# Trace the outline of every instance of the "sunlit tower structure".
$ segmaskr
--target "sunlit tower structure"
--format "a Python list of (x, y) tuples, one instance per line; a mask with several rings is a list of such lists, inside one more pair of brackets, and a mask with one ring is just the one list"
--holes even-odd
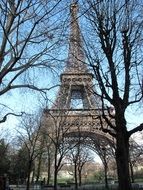
[[(112, 139), (108, 133), (104, 133), (101, 128), (101, 120), (99, 119), (102, 114), (101, 102), (99, 97), (94, 94), (95, 90), (93, 87), (93, 74), (89, 70), (86, 63), (86, 57), (84, 53), (84, 49), (83, 46), (81, 33), (78, 21), (78, 4), (75, 2), (73, 2), (70, 7), (70, 16), (71, 14), (70, 25), (69, 46), (68, 57), (66, 62), (66, 66), (64, 72), (60, 76), (61, 83), (57, 97), (51, 109), (45, 109), (44, 113), (46, 119), (45, 123), (49, 123), (51, 129), (55, 125), (50, 119), (51, 116), (57, 120), (59, 119), (60, 121), (58, 125), (62, 125), (62, 132), (64, 132), (65, 136), (69, 142), (75, 142), (78, 138), (83, 139), (83, 143), (89, 146), (94, 149), (96, 142), (100, 140), (107, 143)], [(107, 124), (104, 121), (104, 128), (108, 128)]]

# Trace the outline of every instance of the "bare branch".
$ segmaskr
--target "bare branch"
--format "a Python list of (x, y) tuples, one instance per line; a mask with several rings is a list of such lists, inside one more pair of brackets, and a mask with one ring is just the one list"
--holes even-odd
[(8, 86), (0, 92), (0, 96), (1, 95), (12, 89), (27, 88), (31, 89), (32, 90), (38, 91), (43, 93), (47, 93), (45, 92), (48, 91), (60, 85), (55, 85), (51, 87), (47, 88), (39, 88), (33, 85), (27, 84), (22, 85), (24, 84), (18, 84), (20, 85), (10, 85)]
[(129, 137), (133, 134), (139, 131), (142, 131), (143, 129), (143, 123), (140, 124), (140, 125), (136, 127), (129, 131), (128, 130), (128, 135)]
[(0, 120), (0, 123), (2, 123), (6, 121), (8, 116), (11, 115), (20, 117), (25, 113), (23, 112), (19, 113), (21, 114), (12, 113), (8, 113), (3, 117), (4, 118)]

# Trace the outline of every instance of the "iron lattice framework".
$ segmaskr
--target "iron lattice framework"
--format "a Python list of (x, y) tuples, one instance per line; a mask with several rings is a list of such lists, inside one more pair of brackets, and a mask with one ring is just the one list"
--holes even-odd
[[(70, 31), (69, 46), (69, 50), (67, 62), (65, 70), (61, 75), (61, 84), (57, 98), (54, 105), (51, 109), (45, 109), (45, 123), (48, 123), (47, 127), (49, 131), (53, 130), (57, 127), (59, 132), (66, 137), (67, 141), (72, 143), (78, 141), (79, 138), (82, 139), (82, 143), (86, 144), (93, 149), (95, 140), (101, 140), (107, 143), (111, 142), (113, 140), (109, 134), (105, 134), (101, 129), (100, 121), (98, 118), (102, 115), (102, 111), (99, 97), (95, 96), (93, 86), (93, 75), (89, 71), (85, 62), (85, 56), (84, 54), (80, 30), (77, 17), (78, 11), (78, 7), (77, 3), (73, 3), (70, 8), (71, 18)], [(107, 125), (103, 128), (108, 127)]]

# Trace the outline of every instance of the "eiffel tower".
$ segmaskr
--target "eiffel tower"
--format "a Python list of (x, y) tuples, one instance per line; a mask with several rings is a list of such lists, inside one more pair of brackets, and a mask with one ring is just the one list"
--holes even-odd
[(93, 75), (88, 69), (85, 63), (85, 58), (80, 29), (78, 21), (78, 3), (72, 2), (70, 9), (71, 18), (70, 25), (69, 48), (68, 56), (66, 64), (66, 67), (64, 71), (60, 76), (61, 82), (60, 88), (55, 102), (51, 109), (46, 109), (45, 114), (48, 123), (50, 120), (49, 118), (52, 114), (52, 117), (60, 120), (61, 122), (60, 116), (62, 119), (62, 130), (66, 133), (67, 140), (76, 141), (80, 134), (84, 139), (84, 143), (91, 148), (93, 148), (94, 141), (102, 140), (111, 140), (111, 136), (102, 132), (100, 122), (97, 118), (102, 112), (100, 104), (100, 97), (95, 96), (93, 86)]

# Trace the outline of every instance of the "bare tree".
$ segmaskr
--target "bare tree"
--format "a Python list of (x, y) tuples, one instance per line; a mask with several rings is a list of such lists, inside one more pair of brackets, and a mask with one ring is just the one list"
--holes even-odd
[(52, 175), (53, 171), (53, 167), (54, 153), (54, 147), (56, 146), (54, 146), (52, 141), (51, 138), (48, 137), (47, 132), (48, 132), (46, 128), (45, 130), (45, 125), (44, 123), (44, 128), (42, 125), (41, 132), (41, 150), (42, 150), (38, 157), (37, 158), (35, 162), (35, 169), (34, 173), (35, 171), (34, 177), (36, 177), (36, 182), (38, 182), (39, 178), (42, 177), (42, 173), (45, 172), (47, 172), (47, 181), (48, 182), (44, 181), (49, 185)]
[(4, 174), (7, 174), (9, 169), (10, 163), (9, 156), (8, 158), (9, 152), (9, 143), (7, 143), (4, 139), (0, 139), (0, 155), (2, 155), (0, 159), (0, 176), (4, 176)]
[(140, 160), (143, 155), (142, 152), (143, 152), (143, 148), (141, 144), (140, 146), (135, 140), (131, 139), (130, 140), (130, 163), (129, 161), (130, 165), (130, 170), (131, 180), (133, 184), (135, 182), (134, 175), (134, 167), (138, 165), (139, 163), (140, 165)]
[(113, 144), (113, 142), (111, 142), (107, 139), (102, 138), (104, 139), (94, 139), (93, 142), (95, 152), (98, 154), (103, 164), (104, 168), (104, 174), (105, 188), (108, 189), (109, 189), (108, 180), (108, 175), (109, 163), (112, 158), (112, 161), (115, 157), (115, 152)]
[(45, 138), (46, 143), (45, 144), (46, 149), (47, 161), (46, 159), (47, 165), (47, 171), (48, 173), (47, 184), (49, 184), (51, 179), (52, 171), (52, 167), (54, 156), (53, 148), (54, 148), (53, 144), (50, 138), (47, 138), (47, 134)]
[[(143, 95), (142, 78), (142, 31), (143, 25), (142, 12), (143, 2), (139, 0), (135, 1), (122, 1), (120, 2), (116, 0), (110, 1), (106, 0), (100, 1), (87, 0), (83, 1), (86, 14), (86, 23), (87, 31), (84, 37), (87, 58), (93, 72), (95, 79), (96, 90), (94, 93), (100, 97), (102, 102), (102, 117), (110, 127), (105, 128), (102, 120), (100, 120), (102, 129), (105, 133), (108, 133), (116, 139), (116, 157), (119, 185), (119, 189), (131, 189), (131, 184), (129, 170), (129, 139), (132, 134), (143, 129), (143, 123), (131, 129), (128, 129), (127, 118), (125, 114), (130, 108), (130, 106), (135, 108), (142, 99)], [(114, 112), (105, 113), (105, 109), (109, 105), (113, 106)]]
[(78, 185), (81, 186), (82, 182), (82, 172), (84, 168), (85, 165), (89, 162), (93, 161), (93, 156), (91, 156), (91, 154), (90, 150), (83, 145), (79, 143), (77, 143), (76, 146), (69, 151), (66, 157), (68, 159), (68, 163), (70, 160), (71, 165), (73, 165), (74, 171), (73, 170), (75, 182), (75, 189), (78, 189)]
[[(51, 52), (55, 51), (57, 45), (60, 39), (60, 27), (62, 28), (62, 22), (59, 18), (59, 14), (65, 9), (61, 6), (62, 0), (54, 1), (50, 0), (42, 0), (44, 1), (36, 0), (29, 0), (23, 1), (8, 0), (6, 1), (1, 1), (0, 4), (0, 42), (0, 83), (1, 87), (0, 92), (0, 96), (7, 94), (10, 90), (21, 88), (27, 88), (41, 92), (51, 89), (51, 87), (41, 86), (36, 80), (36, 78), (40, 79), (42, 69), (47, 68), (54, 69), (54, 55), (51, 56)], [(6, 103), (1, 102), (0, 105), (1, 111), (2, 117), (1, 115), (0, 123), (5, 122), (8, 116), (11, 115), (17, 116), (22, 114), (13, 113), (15, 112), (7, 106)], [(56, 31), (59, 31), (59, 36), (57, 35)]]
[(43, 146), (43, 143), (41, 133), (41, 129), (42, 125), (41, 122), (40, 117), (39, 117), (32, 115), (26, 115), (23, 119), (21, 123), (20, 128), (18, 131), (18, 141), (21, 147), (24, 147), (27, 153), (28, 157), (28, 161), (27, 166), (28, 164), (27, 179), (27, 184), (26, 189), (29, 190), (30, 186), (30, 175), (32, 171), (32, 168), (36, 159), (41, 153), (43, 151), (43, 147), (41, 147), (41, 143)]
[(93, 156), (91, 156), (91, 154), (90, 150), (84, 147), (82, 147), (80, 151), (78, 162), (78, 172), (79, 186), (83, 185), (82, 184), (82, 172), (84, 167), (86, 163), (93, 161)]
[(54, 155), (53, 161), (54, 169), (54, 189), (56, 190), (57, 188), (57, 179), (58, 173), (62, 167), (64, 163), (62, 163), (63, 160), (65, 156), (69, 150), (72, 146), (67, 141), (66, 137), (69, 131), (70, 126), (69, 128), (65, 127), (67, 116), (68, 114), (66, 110), (51, 110), (46, 109), (44, 113), (43, 120), (43, 124), (44, 128), (43, 133), (48, 136), (46, 137), (50, 140), (47, 141), (52, 143), (52, 151)]

